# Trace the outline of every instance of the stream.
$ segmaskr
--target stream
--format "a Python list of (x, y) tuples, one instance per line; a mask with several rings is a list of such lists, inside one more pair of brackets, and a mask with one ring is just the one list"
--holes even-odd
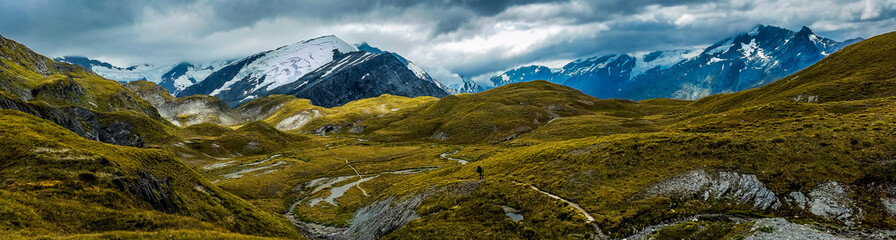
[(453, 152), (446, 152), (439, 155), (442, 158), (450, 160), (455, 161), (463, 165), (469, 163), (469, 161), (468, 160), (450, 157), (450, 156), (459, 152), (459, 150), (457, 150)]

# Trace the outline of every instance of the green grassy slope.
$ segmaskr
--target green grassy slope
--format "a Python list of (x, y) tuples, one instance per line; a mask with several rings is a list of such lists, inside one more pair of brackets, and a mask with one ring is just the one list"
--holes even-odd
[(0, 231), (26, 236), (97, 233), (111, 231), (177, 231), (189, 235), (189, 231), (214, 231), (227, 236), (231, 232), (264, 236), (297, 237), (297, 233), (287, 221), (280, 216), (267, 213), (203, 180), (185, 165), (164, 151), (117, 146), (86, 140), (50, 122), (16, 111), (0, 109), (0, 166), (0, 196)]
[[(124, 145), (152, 145), (161, 144), (171, 140), (170, 131), (172, 126), (163, 120), (154, 107), (117, 82), (103, 78), (77, 65), (56, 62), (32, 51), (23, 45), (0, 36), (0, 108), (20, 110), (57, 123), (83, 136)], [(114, 139), (110, 136), (124, 128), (130, 136), (118, 136), (131, 140)]]
[[(598, 113), (624, 116), (639, 113), (631, 113), (631, 107), (635, 102), (615, 99), (603, 100), (594, 98), (574, 89), (542, 81), (529, 82), (504, 86), (475, 94), (461, 94), (438, 99), (426, 99), (401, 103), (391, 100), (396, 111), (384, 113), (374, 118), (361, 118), (348, 114), (321, 118), (309, 124), (303, 129), (312, 130), (325, 124), (352, 126), (363, 126), (363, 134), (372, 139), (380, 141), (394, 141), (417, 140), (436, 141), (448, 143), (495, 143), (511, 140), (545, 125), (553, 119)], [(350, 111), (351, 102), (342, 108)]]
[(3, 82), (0, 86), (8, 97), (14, 96), (27, 101), (42, 101), (55, 107), (72, 106), (78, 106), (97, 111), (109, 112), (120, 111), (134, 111), (148, 116), (153, 119), (161, 119), (151, 105), (137, 96), (134, 92), (130, 91), (123, 87), (117, 82), (103, 78), (77, 65), (56, 62), (32, 51), (26, 47), (14, 41), (0, 36), (0, 78)]

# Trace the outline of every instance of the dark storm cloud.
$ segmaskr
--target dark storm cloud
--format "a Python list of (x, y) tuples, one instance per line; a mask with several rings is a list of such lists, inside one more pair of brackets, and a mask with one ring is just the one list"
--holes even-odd
[(42, 35), (49, 37), (65, 36), (71, 34), (76, 34), (86, 30), (111, 28), (129, 25), (134, 23), (134, 12), (142, 7), (129, 2), (110, 0), (89, 1), (0, 1), (0, 28), (5, 34)]
[(710, 44), (736, 33), (746, 31), (759, 23), (794, 29), (807, 25), (821, 35), (836, 39), (867, 37), (894, 30), (896, 11), (896, 0), (716, 0), (517, 0), (376, 0), (372, 1), (288, 0), (200, 0), (192, 1), (170, 0), (138, 1), (103, 0), (0, 0), (0, 35), (16, 40), (46, 55), (83, 55), (122, 64), (169, 63), (180, 61), (204, 61), (240, 57), (294, 42), (322, 35), (334, 34), (350, 42), (365, 41), (384, 49), (397, 52), (414, 61), (441, 79), (452, 78), (457, 73), (467, 76), (485, 76), (489, 73), (535, 62), (562, 62), (595, 55), (681, 48)]

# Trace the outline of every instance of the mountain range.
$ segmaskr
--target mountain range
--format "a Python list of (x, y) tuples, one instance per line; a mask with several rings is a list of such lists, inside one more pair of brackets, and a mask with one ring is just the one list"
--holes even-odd
[(116, 80), (123, 83), (135, 81), (148, 81), (155, 82), (169, 91), (175, 94), (192, 85), (204, 80), (210, 74), (233, 62), (234, 60), (218, 61), (201, 64), (197, 63), (182, 62), (177, 64), (157, 66), (148, 64), (136, 65), (124, 68), (115, 66), (109, 63), (78, 56), (66, 56), (54, 58), (55, 61), (76, 64), (84, 67), (106, 78)]
[(385, 93), (412, 97), (425, 95), (440, 97), (446, 95), (446, 90), (455, 91), (438, 82), (418, 66), (397, 54), (380, 50), (365, 43), (356, 46), (349, 44), (334, 36), (324, 36), (280, 47), (276, 49), (255, 54), (241, 59), (200, 64), (184, 63), (163, 66), (143, 65), (122, 68), (103, 62), (82, 57), (62, 57), (55, 60), (81, 65), (103, 76), (123, 82), (129, 82), (141, 80), (155, 82), (172, 94), (179, 97), (201, 94), (218, 97), (233, 107), (250, 100), (273, 94), (290, 94), (309, 99), (322, 106), (337, 106), (352, 100), (378, 96)]
[[(840, 42), (822, 37), (805, 27), (798, 32), (772, 26), (758, 25), (752, 30), (723, 39), (708, 47), (702, 48), (605, 55), (575, 60), (558, 69), (534, 65), (515, 68), (488, 79), (496, 86), (523, 81), (544, 80), (573, 87), (591, 95), (603, 98), (647, 99), (656, 98), (698, 99), (707, 95), (738, 91), (757, 87), (807, 67), (841, 48), (862, 39), (852, 39)], [(219, 97), (232, 107), (249, 100), (271, 94), (297, 94), (302, 97), (313, 98), (312, 91), (299, 89), (313, 80), (300, 78), (347, 53), (359, 51), (392, 56), (405, 67), (400, 66), (392, 61), (380, 61), (396, 71), (412, 72), (417, 79), (433, 83), (444, 91), (429, 89), (405, 89), (388, 92), (386, 83), (375, 93), (391, 93), (408, 96), (453, 94), (481, 92), (486, 88), (466, 78), (460, 83), (447, 86), (434, 79), (412, 62), (395, 53), (384, 51), (367, 43), (351, 45), (334, 36), (326, 36), (292, 44), (241, 59), (198, 64), (185, 62), (172, 65), (156, 66), (144, 64), (124, 68), (82, 57), (62, 57), (55, 60), (82, 65), (102, 76), (124, 82), (143, 80), (155, 82), (176, 96), (203, 94)], [(323, 99), (324, 94), (314, 101), (327, 106), (345, 104), (346, 100), (332, 101)], [(356, 93), (343, 99), (355, 100), (360, 94)], [(360, 64), (355, 58), (349, 65)], [(279, 88), (288, 84), (291, 89)], [(311, 74), (318, 77), (325, 74)]]
[[(477, 93), (410, 97), (387, 94), (364, 97), (381, 89), (416, 92), (444, 90), (390, 52), (339, 51), (354, 46), (316, 38), (329, 52), (310, 51), (307, 41), (285, 47), (329, 59), (299, 78), (295, 72), (252, 71), (246, 66), (300, 66), (302, 57), (272, 50), (233, 62), (217, 71), (222, 85), (265, 88), (278, 84), (277, 75), (289, 79), (267, 93), (280, 89), (288, 93), (259, 96), (235, 92), (233, 99), (247, 101), (234, 108), (218, 97), (206, 95), (174, 96), (151, 80), (122, 83), (102, 77), (82, 66), (52, 60), (0, 35), (0, 174), (0, 237), (14, 239), (666, 239), (892, 239), (896, 234), (896, 88), (896, 31), (848, 45), (803, 69), (759, 87), (692, 100), (660, 98), (641, 100), (597, 98), (571, 87), (540, 80), (512, 83)], [(742, 51), (706, 55), (729, 59)], [(535, 66), (527, 71), (555, 73)], [(330, 99), (331, 108), (315, 105)], [(665, 55), (659, 54), (647, 62), (659, 61)]]
[(703, 48), (647, 52), (634, 54), (612, 54), (575, 60), (558, 69), (535, 65), (515, 68), (489, 79), (496, 86), (512, 83), (536, 80), (545, 80), (573, 87), (593, 96), (601, 98), (622, 98), (635, 100), (657, 98), (696, 99), (714, 94), (740, 91), (761, 86), (805, 68), (838, 50), (862, 39), (852, 39), (841, 42), (821, 37), (805, 26), (797, 32), (773, 26), (758, 25), (752, 30), (723, 39), (708, 47)]

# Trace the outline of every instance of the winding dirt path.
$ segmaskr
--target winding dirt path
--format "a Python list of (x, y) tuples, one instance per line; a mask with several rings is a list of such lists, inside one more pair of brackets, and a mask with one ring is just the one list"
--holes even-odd
[[(344, 160), (347, 165), (354, 171), (359, 179), (360, 180), (364, 180), (363, 176), (360, 173), (356, 168), (352, 166), (349, 160), (345, 158), (337, 156), (337, 155), (331, 153), (332, 156), (336, 158)], [(361, 190), (364, 195), (365, 196), (369, 196), (366, 191), (362, 188), (361, 188), (360, 184), (356, 184), (358, 185), (354, 185), (360, 190)]]
[(591, 224), (594, 229), (595, 233), (594, 239), (608, 239), (608, 236), (605, 235), (595, 221), (594, 217), (587, 212), (586, 210), (576, 203), (560, 197), (556, 195), (542, 190), (538, 188), (533, 185), (516, 181), (512, 181), (519, 185), (528, 185), (532, 189), (541, 193), (549, 197), (560, 201), (568, 204), (572, 207), (579, 212), (584, 215), (587, 220), (584, 222)]

